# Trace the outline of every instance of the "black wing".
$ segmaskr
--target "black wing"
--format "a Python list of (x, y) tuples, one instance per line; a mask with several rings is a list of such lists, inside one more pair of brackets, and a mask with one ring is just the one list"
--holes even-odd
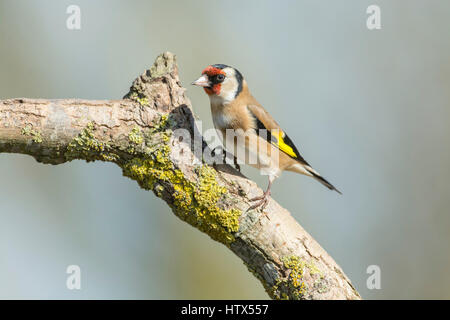
[(268, 130), (265, 126), (254, 113), (249, 110), (251, 114), (254, 118), (257, 126), (256, 130), (258, 135), (263, 138), (283, 152), (292, 158), (304, 164), (310, 166), (307, 162), (300, 154), (298, 150), (292, 141), (286, 133), (278, 129), (279, 135), (278, 137), (272, 134), (271, 130)]

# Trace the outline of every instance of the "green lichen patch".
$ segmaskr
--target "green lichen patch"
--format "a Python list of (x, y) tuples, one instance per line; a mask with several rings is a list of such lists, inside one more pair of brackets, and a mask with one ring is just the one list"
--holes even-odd
[(288, 257), (283, 257), (282, 261), (284, 265), (284, 267), (291, 270), (288, 279), (292, 285), (292, 286), (301, 290), (304, 288), (304, 284), (302, 280), (303, 276), (304, 269), (306, 265), (306, 263), (301, 259), (297, 256), (286, 256)]
[(159, 127), (157, 124), (156, 128), (164, 129), (167, 128), (175, 127), (177, 124), (176, 120), (175, 120), (171, 114), (163, 114), (160, 116)]
[[(145, 142), (151, 146), (146, 147), (146, 157), (136, 157), (122, 165), (124, 175), (136, 180), (142, 188), (154, 191), (156, 195), (161, 196), (167, 191), (170, 195), (171, 203), (169, 203), (177, 216), (209, 235), (214, 239), (228, 245), (234, 241), (233, 233), (237, 232), (239, 228), (239, 219), (241, 211), (233, 208), (229, 209), (222, 208), (222, 203), (229, 195), (227, 189), (219, 185), (216, 178), (217, 172), (210, 166), (202, 165), (195, 169), (198, 177), (195, 182), (187, 178), (179, 169), (175, 168), (169, 158), (170, 148), (167, 143), (170, 138), (168, 131), (161, 131), (158, 137), (153, 131), (152, 137), (160, 139), (158, 143)], [(160, 131), (168, 125), (168, 116), (162, 116), (159, 125), (154, 126), (151, 130)]]
[(323, 273), (316, 265), (313, 261), (309, 261), (306, 265), (306, 266), (309, 271), (310, 275), (315, 276), (313, 275), (318, 275), (320, 279), (323, 279), (324, 277)]
[(164, 153), (158, 150), (148, 159), (135, 158), (123, 165), (124, 175), (136, 180), (144, 189), (154, 190), (156, 195), (161, 196), (163, 191), (170, 190), (172, 201), (170, 205), (179, 217), (209, 235), (214, 239), (223, 243), (228, 244), (234, 241), (233, 233), (237, 232), (239, 228), (239, 219), (241, 211), (233, 208), (228, 210), (220, 208), (220, 201), (227, 196), (227, 192), (226, 188), (219, 186), (216, 180), (216, 174), (214, 169), (203, 165), (199, 169), (199, 177), (198, 181), (191, 181), (185, 177), (183, 173), (178, 169), (174, 169), (172, 164), (166, 157)]
[(33, 126), (29, 124), (22, 128), (21, 133), (23, 135), (32, 137), (32, 141), (36, 143), (42, 143), (42, 137), (40, 132), (33, 129), (32, 127)]
[(329, 290), (328, 283), (324, 276), (322, 271), (316, 266), (313, 260), (307, 261), (295, 255), (289, 255), (291, 256), (286, 256), (281, 259), (283, 266), (288, 272), (288, 276), (284, 278), (280, 278), (275, 285), (266, 289), (271, 297), (277, 299), (305, 299), (309, 288), (305, 280), (305, 276), (307, 276), (309, 280), (308, 281), (314, 280), (313, 286), (318, 293), (323, 293)]
[(284, 300), (287, 299), (292, 299), (297, 300), (302, 299), (305, 295), (308, 289), (306, 283), (303, 281), (304, 273), (307, 263), (298, 256), (292, 255), (281, 258), (284, 268), (289, 269), (289, 274), (287, 278), (283, 279), (279, 279), (275, 285), (270, 288), (266, 288), (267, 292), (272, 298)]
[(141, 93), (134, 91), (127, 97), (130, 99), (138, 103), (142, 106), (148, 106), (149, 104), (149, 102), (148, 97), (147, 97), (142, 93)]
[(91, 121), (69, 144), (64, 154), (65, 158), (69, 161), (75, 159), (83, 159), (89, 162), (90, 161), (98, 160), (107, 161), (115, 161), (119, 158), (117, 154), (113, 153), (109, 144), (101, 141), (96, 138), (94, 134), (94, 125)]
[(314, 290), (322, 294), (328, 292), (330, 289), (328, 281), (327, 282), (324, 278), (320, 278), (320, 279), (315, 280), (314, 285)]
[(130, 132), (128, 136), (130, 141), (131, 142), (135, 144), (140, 144), (144, 141), (142, 133), (139, 127), (135, 126)]
[(138, 147), (141, 146), (144, 141), (144, 137), (139, 127), (136, 126), (129, 132), (128, 137), (129, 141), (129, 145), (127, 149), (127, 152), (131, 154), (135, 154)]

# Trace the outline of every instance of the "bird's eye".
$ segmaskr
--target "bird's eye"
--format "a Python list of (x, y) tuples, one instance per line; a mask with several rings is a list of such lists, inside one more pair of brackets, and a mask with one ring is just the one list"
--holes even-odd
[(224, 80), (225, 79), (225, 75), (221, 74), (219, 74), (216, 76), (216, 80), (220, 82)]

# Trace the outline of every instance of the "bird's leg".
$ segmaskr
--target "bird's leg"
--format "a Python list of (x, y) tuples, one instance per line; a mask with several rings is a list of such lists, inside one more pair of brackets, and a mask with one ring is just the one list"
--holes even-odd
[(269, 195), (270, 197), (271, 192), (270, 187), (271, 189), (272, 179), (269, 179), (269, 183), (267, 189), (263, 194), (262, 196), (257, 197), (250, 199), (251, 202), (255, 201), (259, 201), (257, 203), (251, 206), (248, 210), (251, 210), (260, 207), (263, 209), (267, 206), (268, 200)]

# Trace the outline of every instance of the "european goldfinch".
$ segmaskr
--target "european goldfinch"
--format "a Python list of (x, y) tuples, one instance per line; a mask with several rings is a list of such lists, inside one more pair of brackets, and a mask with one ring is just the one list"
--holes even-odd
[(214, 125), (227, 150), (244, 163), (260, 169), (260, 173), (268, 175), (269, 181), (267, 189), (262, 196), (251, 199), (251, 201), (258, 201), (251, 209), (260, 207), (264, 208), (267, 204), (272, 183), (284, 170), (291, 171), (313, 177), (331, 190), (339, 191), (308, 164), (300, 154), (293, 142), (272, 117), (256, 100), (251, 94), (241, 73), (235, 68), (221, 64), (209, 65), (202, 71), (202, 75), (191, 84), (203, 87), (209, 97)]

